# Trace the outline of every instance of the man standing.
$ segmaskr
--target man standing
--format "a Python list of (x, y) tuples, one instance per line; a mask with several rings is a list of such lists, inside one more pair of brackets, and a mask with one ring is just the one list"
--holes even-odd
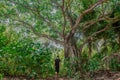
[(58, 55), (57, 58), (55, 60), (55, 70), (57, 74), (57, 78), (58, 77), (60, 65), (60, 60)]

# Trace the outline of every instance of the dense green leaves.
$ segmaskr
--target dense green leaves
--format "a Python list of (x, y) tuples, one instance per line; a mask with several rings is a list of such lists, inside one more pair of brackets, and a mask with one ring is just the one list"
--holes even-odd
[[(0, 30), (3, 31), (1, 32), (1, 36), (0, 36), (0, 73), (4, 74), (4, 75), (11, 75), (11, 76), (27, 76), (27, 77), (35, 77), (36, 79), (37, 77), (46, 77), (46, 76), (49, 76), (52, 75), (54, 70), (52, 66), (53, 65), (52, 62), (51, 62), (52, 60), (51, 60), (51, 55), (52, 55), (51, 50), (48, 48), (43, 47), (43, 45), (41, 45), (41, 43), (38, 42), (35, 42), (31, 39), (30, 38), (19, 39), (19, 38), (13, 41), (10, 41), (10, 38), (13, 38), (13, 37), (8, 37), (5, 34), (2, 34), (2, 32), (4, 33), (6, 29), (6, 28), (1, 28)], [(9, 40), (10, 42), (8, 42)], [(4, 30), (1, 29), (4, 29)], [(15, 36), (14, 36), (15, 37)]]
[[(120, 48), (120, 5), (119, 7), (120, 1), (118, 0), (60, 0), (5, 0), (1, 0), (0, 3), (0, 68), (0, 72), (11, 75), (26, 75), (32, 77), (44, 77), (49, 76), (54, 73), (53, 64), (53, 58), (52, 53), (55, 47), (60, 48), (60, 49), (64, 47), (65, 51), (64, 55), (68, 54), (70, 58), (66, 64), (65, 69), (63, 67), (63, 73), (68, 73), (72, 77), (73, 74), (77, 72), (78, 73), (84, 71), (84, 72), (107, 68), (102, 65), (105, 65), (104, 61), (100, 61), (107, 56), (111, 55), (112, 53), (119, 52)], [(106, 67), (112, 70), (118, 70), (119, 66), (116, 64), (113, 66), (114, 63), (117, 63), (118, 60), (110, 59), (109, 66)], [(54, 45), (53, 49), (47, 48), (48, 46), (51, 47), (51, 45)], [(59, 43), (62, 47), (57, 44), (55, 43)]]

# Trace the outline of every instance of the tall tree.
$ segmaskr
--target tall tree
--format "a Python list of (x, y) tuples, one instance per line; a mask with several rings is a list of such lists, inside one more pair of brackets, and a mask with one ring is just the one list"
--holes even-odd
[[(12, 26), (20, 26), (22, 25), (29, 29), (36, 35), (41, 38), (42, 37), (47, 38), (47, 39), (59, 44), (63, 46), (64, 48), (64, 52), (65, 58), (70, 58), (68, 57), (74, 56), (80, 58), (80, 60), (78, 61), (76, 61), (78, 67), (77, 69), (81, 71), (82, 71), (82, 60), (81, 56), (82, 52), (82, 49), (86, 43), (89, 43), (89, 53), (91, 53), (92, 49), (92, 39), (96, 39), (94, 38), (99, 34), (108, 30), (112, 28), (110, 26), (114, 23), (120, 20), (120, 18), (118, 17), (110, 17), (111, 11), (112, 10), (111, 5), (114, 5), (112, 0), (60, 0), (62, 1), (56, 0), (33, 0), (35, 1), (29, 0), (3, 0), (5, 1), (1, 1), (1, 5), (4, 5), (1, 10), (2, 12), (0, 15), (6, 18), (5, 21), (3, 18), (1, 22), (5, 22), (7, 19), (9, 24), (12, 24)], [(80, 37), (84, 37), (82, 36), (86, 36), (85, 40), (81, 42), (83, 43), (79, 45), (78, 44), (80, 40)], [(107, 5), (109, 4), (110, 6), (108, 7)], [(117, 1), (118, 3), (118, 0), (114, 0)], [(84, 35), (79, 35), (82, 34)]]

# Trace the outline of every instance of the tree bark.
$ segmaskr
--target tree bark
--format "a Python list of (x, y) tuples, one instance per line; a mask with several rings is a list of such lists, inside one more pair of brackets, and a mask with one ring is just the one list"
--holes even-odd
[[(77, 41), (73, 39), (75, 38), (69, 38), (72, 40), (67, 40), (69, 41), (65, 43), (67, 44), (64, 46), (64, 51), (65, 59), (68, 60), (69, 64), (70, 65), (67, 65), (68, 68), (74, 71), (73, 72), (73, 73), (80, 72), (80, 76), (83, 77), (84, 71), (83, 67), (83, 63), (82, 56), (81, 57), (82, 50), (79, 50), (76, 43)], [(71, 60), (71, 58), (74, 58), (74, 60)], [(72, 66), (75, 65), (74, 67)], [(68, 46), (68, 44), (69, 44), (69, 45)], [(81, 49), (82, 49), (82, 48), (81, 47)]]
[(120, 32), (118, 32), (118, 38), (119, 50), (120, 52)]
[(91, 55), (92, 51), (92, 41), (91, 37), (88, 41), (88, 45), (89, 51), (89, 57), (91, 57), (92, 53)]

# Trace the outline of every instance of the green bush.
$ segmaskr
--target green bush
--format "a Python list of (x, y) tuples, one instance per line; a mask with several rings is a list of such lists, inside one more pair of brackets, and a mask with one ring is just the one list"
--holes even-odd
[(0, 73), (0, 80), (3, 80), (3, 76), (4, 78), (3, 74)]
[[(37, 43), (36, 44), (34, 43), (31, 43), (27, 44), (27, 46), (28, 48), (24, 48), (26, 49), (22, 50), (24, 46), (23, 47), (19, 47), (19, 49), (12, 50), (11, 48), (12, 47), (6, 48), (10, 50), (4, 51), (4, 52), (0, 54), (0, 72), (5, 74), (6, 75), (19, 76), (23, 75), (21, 76), (37, 77), (46, 77), (52, 75), (54, 70), (52, 66), (53, 65), (51, 61), (51, 56), (52, 54), (50, 49), (42, 47), (41, 44)], [(33, 44), (32, 45), (32, 46), (29, 45)], [(33, 48), (29, 49), (31, 47)], [(23, 52), (27, 51), (26, 52), (26, 53)], [(11, 53), (6, 53), (9, 52)], [(28, 49), (30, 50), (27, 50)]]
[(120, 71), (120, 62), (118, 58), (116, 57), (117, 58), (112, 58), (109, 63), (109, 66), (110, 70), (116, 71)]

